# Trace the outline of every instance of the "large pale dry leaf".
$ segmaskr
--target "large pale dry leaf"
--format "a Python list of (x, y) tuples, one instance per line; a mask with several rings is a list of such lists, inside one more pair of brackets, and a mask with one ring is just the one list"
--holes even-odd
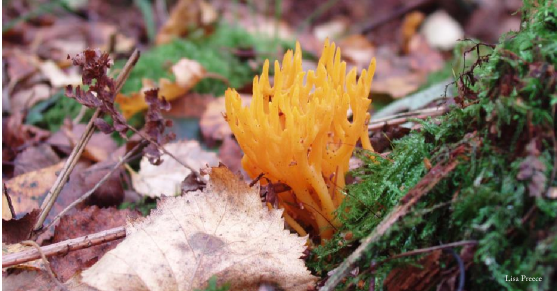
[[(151, 164), (145, 156), (140, 163), (140, 171), (137, 173), (130, 169), (133, 187), (139, 193), (143, 195), (152, 197), (167, 196), (174, 196), (180, 193), (181, 182), (192, 172), (183, 166), (178, 162), (167, 155), (162, 155), (163, 163), (157, 166)], [(171, 143), (164, 146), (167, 151), (171, 153), (182, 162), (198, 170), (207, 166), (213, 166), (218, 164), (218, 159), (216, 154), (211, 152), (207, 152), (202, 149), (197, 141), (179, 141), (181, 142)]]
[(159, 89), (159, 98), (163, 97), (168, 101), (174, 100), (188, 92), (192, 88), (205, 76), (206, 72), (205, 68), (197, 62), (189, 59), (183, 58), (172, 67), (172, 71), (175, 77), (175, 83), (162, 77), (157, 85), (153, 80), (147, 79), (143, 79), (143, 87), (140, 91), (127, 96), (122, 94), (118, 94), (115, 100), (119, 105), (125, 118), (128, 118), (132, 116), (136, 113), (147, 109), (148, 106), (145, 100), (145, 91), (158, 87)]
[(306, 239), (284, 229), (282, 210), (268, 210), (261, 205), (257, 186), (251, 188), (223, 166), (211, 169), (209, 185), (204, 191), (190, 192), (183, 196), (163, 198), (154, 212), (150, 216), (127, 227), (127, 236), (115, 249), (105, 254), (103, 258), (89, 269), (82, 273), (84, 282), (100, 290), (192, 290), (205, 287), (209, 278), (216, 275), (219, 284), (229, 281), (232, 290), (256, 290), (260, 282), (275, 283), (285, 290), (305, 290), (312, 285), (315, 279), (309, 272), (300, 258), (305, 248)]

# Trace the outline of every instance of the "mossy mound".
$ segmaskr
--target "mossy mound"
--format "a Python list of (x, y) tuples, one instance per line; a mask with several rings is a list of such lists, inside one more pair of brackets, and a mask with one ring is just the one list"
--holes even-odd
[[(374, 155), (373, 160), (368, 158), (365, 166), (354, 173), (361, 181), (347, 188), (348, 197), (338, 213), (343, 225), (333, 240), (313, 250), (308, 265), (318, 274), (326, 278), (358, 245), (360, 240), (369, 235), (396, 206), (404, 203), (409, 192), (421, 191), (419, 201), (380, 238), (369, 247), (352, 272), (337, 288), (341, 290), (368, 290), (370, 283), (378, 290), (435, 290), (444, 286), (451, 290), (458, 290), (460, 283), (467, 290), (557, 290), (557, 208), (555, 170), (557, 144), (555, 140), (555, 107), (557, 103), (557, 7), (553, 1), (526, 1), (521, 11), (523, 19), (520, 31), (505, 34), (489, 55), (482, 56), (460, 76), (457, 82), (459, 94), (451, 111), (439, 120), (422, 121), (422, 128), (393, 143), (393, 151), (387, 156)], [(423, 249), (457, 242), (458, 247), (427, 250)], [(542, 280), (536, 282), (521, 280), (522, 275)], [(406, 253), (417, 249), (424, 250), (414, 254)], [(518, 281), (510, 281), (511, 277), (518, 277)]]

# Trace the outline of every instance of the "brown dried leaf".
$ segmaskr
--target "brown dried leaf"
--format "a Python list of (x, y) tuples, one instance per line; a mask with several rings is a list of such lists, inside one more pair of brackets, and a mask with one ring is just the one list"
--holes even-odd
[[(92, 161), (103, 161), (117, 150), (117, 145), (111, 137), (101, 133), (94, 133), (87, 144), (82, 156)], [(73, 147), (84, 132), (86, 127), (84, 124), (71, 125), (71, 130), (65, 125), (63, 125), (62, 129), (51, 136), (46, 142), (48, 144), (69, 155)]]
[(29, 172), (37, 170), (54, 165), (60, 162), (60, 159), (56, 153), (52, 149), (52, 147), (45, 143), (43, 143), (36, 146), (27, 148), (23, 151), (15, 158), (14, 163), (14, 176), (16, 176)]
[[(121, 210), (114, 208), (99, 208), (93, 205), (71, 215), (62, 216), (59, 224), (56, 228), (52, 243), (55, 243), (83, 236), (117, 227), (124, 226), (127, 220), (133, 220), (140, 216), (138, 212), (129, 209)], [(89, 267), (95, 263), (107, 252), (115, 248), (122, 240), (120, 239), (92, 247), (76, 251), (70, 252), (64, 255), (56, 256), (50, 258), (51, 267), (61, 281), (65, 282), (82, 270)]]
[(212, 169), (209, 183), (205, 191), (191, 192), (183, 196), (163, 198), (158, 207), (150, 216), (127, 227), (127, 236), (115, 249), (105, 254), (103, 258), (92, 267), (82, 273), (84, 282), (100, 290), (190, 290), (207, 287), (207, 280), (216, 274), (219, 284), (229, 282), (232, 290), (256, 290), (262, 281), (276, 284), (285, 290), (306, 290), (314, 284), (315, 279), (307, 269), (301, 257), (305, 248), (306, 238), (300, 237), (285, 230), (281, 210), (269, 210), (262, 206), (259, 199), (258, 186), (251, 188), (223, 166)]
[[(181, 182), (192, 172), (170, 157), (164, 154), (162, 154), (163, 162), (157, 166), (152, 165), (145, 156), (140, 163), (140, 169), (137, 173), (130, 169), (132, 184), (135, 190), (142, 195), (151, 197), (168, 196), (174, 196), (181, 192)], [(207, 152), (202, 149), (197, 141), (181, 141), (164, 145), (165, 149), (186, 164), (191, 166), (196, 170), (207, 166), (205, 165), (218, 165), (218, 160), (217, 155), (211, 152)]]
[(7, 191), (12, 199), (14, 209), (17, 215), (21, 216), (30, 212), (34, 209), (40, 208), (40, 202), (42, 197), (44, 197), (54, 183), (57, 178), (57, 172), (62, 169), (64, 162), (60, 162), (52, 166), (26, 173), (15, 177), (9, 180), (5, 183)]
[(40, 213), (40, 209), (34, 209), (33, 211), (27, 214), (20, 219), (2, 220), (2, 243), (12, 244), (20, 242), (29, 238), (29, 235), (34, 226), (35, 223), (38, 218)]
[(179, 118), (200, 118), (205, 111), (209, 103), (216, 99), (212, 94), (201, 94), (193, 92), (190, 92), (171, 102), (171, 109), (164, 115)]
[[(206, 143), (210, 145), (214, 144), (217, 141), (222, 141), (227, 136), (231, 136), (232, 133), (228, 124), (223, 115), (226, 111), (225, 106), (225, 102), (224, 98), (218, 98), (208, 104), (207, 108), (203, 114), (200, 120), (200, 124), (201, 132)], [(251, 96), (240, 95), (242, 100), (243, 105), (246, 106), (251, 102)]]
[(243, 156), (243, 152), (240, 147), (238, 143), (230, 136), (226, 136), (219, 150), (219, 158), (221, 162), (229, 168), (232, 172), (237, 173), (242, 170), (241, 160)]

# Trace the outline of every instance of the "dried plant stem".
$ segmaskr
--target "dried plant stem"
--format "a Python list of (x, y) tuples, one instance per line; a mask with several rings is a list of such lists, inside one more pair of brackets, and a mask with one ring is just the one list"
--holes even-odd
[[(86, 127), (85, 131), (71, 153), (57, 179), (52, 187), (46, 196), (41, 208), (41, 212), (39, 218), (36, 223), (31, 234), (31, 236), (39, 230), (41, 229), (44, 222), (62, 189), (66, 183), (69, 177), (93, 133), (95, 127), (94, 122), (101, 114), (101, 110), (97, 109)], [(117, 94), (121, 89), (138, 59), (140, 54), (138, 50), (135, 50), (128, 60), (122, 71), (119, 75), (116, 81), (115, 91), (114, 94)]]
[(15, 219), (16, 217), (16, 213), (14, 208), (13, 205), (11, 198), (7, 190), (6, 185), (7, 184), (3, 183), (3, 192), (6, 197), (8, 205), (12, 218)]
[(43, 232), (47, 230), (52, 226), (58, 222), (58, 220), (77, 205), (84, 201), (92, 195), (108, 178), (126, 162), (144, 145), (145, 145), (146, 141), (144, 141), (139, 143), (131, 150), (118, 161), (104, 177), (94, 185), (94, 187), (85, 193), (79, 198), (73, 202), (60, 212), (56, 216), (47, 226), (43, 228), (40, 232)]
[(38, 252), (44, 263), (44, 265), (49, 275), (54, 283), (62, 290), (66, 291), (68, 290), (57, 278), (52, 270), (50, 266), (50, 264), (45, 255), (42, 251), (40, 247), (36, 242), (29, 240), (21, 242), (21, 244), (34, 247), (37, 252)]
[(126, 236), (126, 231), (124, 226), (118, 227), (81, 237), (64, 241), (46, 246), (40, 247), (40, 251), (36, 249), (29, 249), (21, 252), (5, 255), (2, 256), (2, 268), (4, 268), (20, 264), (41, 258), (41, 252), (46, 257), (69, 253), (67, 252), (83, 249), (119, 239)]
[(195, 175), (199, 177), (200, 175), (198, 171), (196, 170), (191, 166), (180, 160), (173, 154), (167, 151), (164, 147), (147, 135), (131, 126), (128, 126), (128, 128), (141, 137), (145, 140), (151, 143), (157, 147), (161, 151), (169, 156), (180, 164), (194, 173)]
[(368, 130), (379, 130), (385, 126), (392, 125), (397, 125), (402, 124), (407, 122), (411, 119), (424, 119), (428, 117), (433, 117), (442, 115), (447, 112), (448, 112), (448, 108), (444, 106), (438, 107), (425, 109), (408, 112), (398, 114), (371, 121), (368, 125)]

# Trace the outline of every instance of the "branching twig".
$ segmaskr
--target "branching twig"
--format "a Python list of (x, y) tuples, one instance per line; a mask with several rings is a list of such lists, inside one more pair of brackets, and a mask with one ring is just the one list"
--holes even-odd
[(118, 227), (81, 237), (64, 241), (46, 246), (40, 248), (41, 252), (36, 249), (31, 249), (16, 253), (2, 256), (2, 268), (4, 268), (20, 264), (41, 258), (41, 253), (48, 257), (56, 255), (65, 254), (69, 252), (95, 246), (103, 243), (113, 241), (125, 237), (126, 233), (125, 227)]
[(407, 112), (389, 116), (379, 119), (371, 121), (368, 125), (368, 130), (378, 130), (388, 125), (397, 125), (402, 124), (407, 122), (411, 119), (424, 119), (428, 117), (433, 117), (442, 115), (447, 112), (448, 112), (448, 108), (444, 106), (439, 107), (431, 108)]
[(54, 283), (60, 288), (64, 291), (68, 291), (68, 290), (57, 278), (52, 270), (50, 266), (50, 264), (40, 246), (35, 242), (31, 240), (27, 240), (22, 242), (21, 243), (21, 244), (34, 247), (37, 252), (38, 252), (44, 263), (44, 265), (49, 275)]
[[(94, 123), (97, 118), (101, 116), (101, 111), (99, 107), (87, 125), (85, 131), (71, 153), (63, 168), (54, 184), (46, 196), (41, 208), (41, 212), (39, 218), (36, 223), (31, 234), (31, 236), (39, 230), (41, 229), (44, 222), (62, 189), (68, 180), (70, 174), (77, 163), (86, 145), (90, 139), (94, 131), (95, 126)], [(138, 59), (140, 54), (138, 50), (135, 50), (128, 60), (122, 71), (116, 81), (114, 94), (117, 94), (121, 89)]]
[(104, 177), (94, 185), (94, 187), (80, 197), (69, 205), (59, 213), (56, 216), (47, 226), (39, 232), (43, 232), (47, 230), (57, 222), (60, 218), (77, 205), (84, 201), (92, 195), (112, 174), (122, 166), (122, 164), (129, 160), (132, 155), (146, 143), (146, 141), (142, 141), (144, 142), (139, 143), (131, 150), (119, 160)]

